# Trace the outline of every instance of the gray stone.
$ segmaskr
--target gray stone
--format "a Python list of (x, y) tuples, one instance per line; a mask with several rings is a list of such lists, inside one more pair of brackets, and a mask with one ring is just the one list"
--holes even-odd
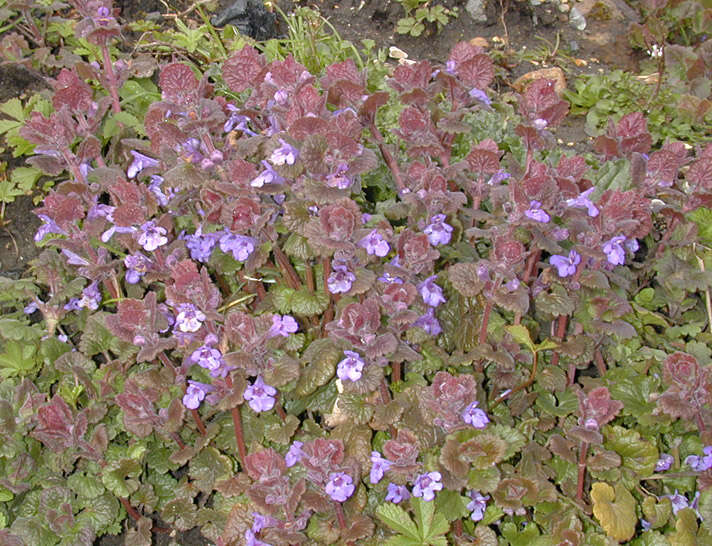
[(474, 21), (481, 23), (487, 23), (487, 16), (485, 12), (486, 0), (468, 0), (465, 9)]

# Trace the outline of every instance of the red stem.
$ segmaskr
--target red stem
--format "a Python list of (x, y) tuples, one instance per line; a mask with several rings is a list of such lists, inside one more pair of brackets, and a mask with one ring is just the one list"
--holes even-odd
[(583, 494), (586, 470), (586, 459), (588, 447), (588, 442), (581, 442), (579, 454), (578, 471), (577, 494), (577, 498), (579, 501), (583, 501)]
[(392, 373), (391, 378), (394, 383), (398, 382), (402, 380), (402, 375), (401, 362), (395, 362), (393, 363), (392, 364)]
[(483, 314), (482, 323), (479, 334), (478, 341), (479, 344), (484, 344), (487, 339), (487, 331), (488, 323), (493, 306), (492, 300), (488, 300), (485, 306), (484, 312)]
[[(136, 509), (132, 507), (127, 498), (119, 497), (120, 501), (131, 518), (137, 521), (143, 516), (139, 513)], [(172, 532), (172, 529), (168, 528), (153, 526), (151, 529), (151, 531), (156, 533), (167, 534)]]
[[(244, 438), (243, 429), (241, 421), (240, 408), (239, 407), (232, 408), (231, 411), (233, 421), (237, 447), (240, 460), (240, 464), (244, 467), (247, 454)], [(229, 374), (226, 378), (227, 386), (232, 389), (233, 385), (232, 379)]]
[(117, 86), (116, 76), (113, 67), (107, 44), (101, 44), (104, 64), (104, 69), (106, 72), (106, 77), (109, 87), (109, 91), (112, 98), (112, 109), (114, 113), (119, 113), (121, 110)]
[(605, 362), (602, 356), (600, 349), (596, 349), (594, 353), (594, 360), (598, 371), (600, 376), (603, 377), (607, 371), (607, 367)]
[(399, 192), (407, 188), (402, 179), (402, 176), (397, 162), (389, 150), (381, 133), (373, 121), (369, 123), (369, 128), (377, 143), (380, 151), (394, 178), (397, 188)]
[(197, 409), (192, 409), (191, 412), (195, 422), (202, 436), (206, 436), (208, 434), (207, 433), (206, 429), (198, 412)]
[(343, 513), (343, 508), (340, 502), (334, 501), (335, 510), (339, 527), (343, 531), (347, 529), (344, 512)]

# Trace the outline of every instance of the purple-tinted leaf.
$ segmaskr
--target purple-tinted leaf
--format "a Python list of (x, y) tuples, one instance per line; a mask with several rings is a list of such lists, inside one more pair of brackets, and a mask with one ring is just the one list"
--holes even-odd
[(128, 431), (142, 438), (148, 436), (159, 422), (159, 419), (153, 404), (157, 397), (157, 393), (152, 393), (148, 390), (140, 388), (134, 381), (130, 379), (124, 384), (124, 392), (116, 396), (116, 403), (123, 411), (123, 419), (124, 425)]
[(185, 64), (179, 63), (172, 63), (162, 67), (159, 78), (159, 85), (161, 89), (163, 98), (168, 101), (183, 105), (193, 101), (198, 87), (198, 81), (190, 67)]
[(91, 106), (93, 96), (91, 87), (77, 76), (78, 75), (73, 71), (62, 69), (53, 85), (55, 92), (52, 98), (52, 103), (55, 110), (60, 110), (62, 106), (66, 106), (72, 111), (80, 111), (84, 112), (88, 111)]
[(225, 61), (223, 65), (223, 78), (232, 92), (239, 93), (250, 87), (255, 87), (258, 83), (256, 80), (264, 66), (264, 59), (253, 47), (246, 45), (238, 52)]
[(285, 458), (272, 449), (263, 449), (247, 456), (245, 463), (245, 468), (248, 474), (253, 480), (265, 482), (282, 476), (286, 471)]
[(487, 88), (494, 78), (494, 64), (487, 54), (477, 54), (466, 59), (456, 64), (456, 72), (459, 78), (469, 87), (483, 90)]
[(665, 413), (676, 418), (680, 417), (692, 420), (700, 411), (703, 405), (712, 403), (712, 378), (707, 368), (701, 367), (694, 356), (681, 352), (677, 352), (668, 356), (663, 363), (663, 380), (668, 389), (657, 398), (658, 407)]
[(536, 79), (528, 86), (520, 103), (519, 108), (520, 113), (527, 119), (531, 121), (538, 120), (545, 120), (548, 127), (554, 126), (561, 122), (568, 112), (569, 105), (559, 97), (555, 90), (555, 81), (546, 79)]
[(44, 443), (51, 451), (60, 452), (75, 445), (77, 438), (81, 437), (86, 430), (86, 419), (83, 420), (83, 430), (79, 430), (81, 425), (75, 418), (70, 407), (61, 396), (55, 395), (50, 402), (39, 408), (37, 414), (38, 426), (31, 432), (32, 436)]
[(686, 178), (693, 187), (698, 187), (708, 191), (712, 191), (712, 157), (703, 157), (691, 164), (689, 169), (686, 174)]

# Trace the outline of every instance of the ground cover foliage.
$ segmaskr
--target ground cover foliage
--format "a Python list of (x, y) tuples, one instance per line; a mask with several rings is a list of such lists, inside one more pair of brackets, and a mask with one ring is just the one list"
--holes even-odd
[(35, 238), (44, 249), (26, 280), (0, 279), (0, 540), (5, 544), (92, 544), (99, 535), (125, 533), (128, 544), (151, 544), (153, 531), (198, 529), (215, 544), (612, 544), (695, 544), (710, 541), (712, 465), (711, 281), (712, 144), (664, 141), (654, 148), (644, 115), (635, 111), (610, 120), (586, 155), (573, 155), (558, 147), (552, 133), (570, 111), (549, 80), (535, 80), (521, 96), (492, 94), (495, 66), (482, 48), (458, 43), (443, 66), (418, 61), (389, 70), (342, 47), (343, 60), (311, 71), (277, 44), (265, 48), (269, 57), (234, 34), (216, 35), (210, 63), (158, 62), (115, 49), (122, 27), (108, 3), (77, 1), (71, 25), (74, 57), (52, 57), (60, 64), (49, 99), (12, 104), (11, 147), (30, 156), (22, 176), (54, 180), (36, 213), (44, 221)]

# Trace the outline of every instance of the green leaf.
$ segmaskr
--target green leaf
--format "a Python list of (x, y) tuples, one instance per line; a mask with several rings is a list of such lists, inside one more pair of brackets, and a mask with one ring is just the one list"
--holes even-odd
[(459, 492), (450, 490), (443, 490), (438, 493), (435, 500), (436, 511), (441, 514), (444, 514), (447, 520), (451, 522), (461, 518), (468, 517), (471, 512), (467, 509), (467, 505), (470, 501), (469, 497), (462, 496)]
[(0, 318), (0, 337), (10, 340), (19, 341), (26, 341), (26, 342), (38, 339), (42, 335), (38, 329), (30, 325), (24, 320), (9, 318)]
[(653, 475), (659, 455), (655, 444), (643, 439), (637, 431), (616, 425), (604, 427), (605, 447), (618, 453), (622, 459), (622, 468), (628, 470), (628, 479), (637, 480)]
[(18, 375), (22, 376), (29, 375), (34, 369), (38, 362), (36, 351), (36, 345), (32, 344), (21, 343), (16, 341), (9, 341), (6, 345), (4, 353), (0, 353), (0, 377), (6, 378)]
[(421, 537), (417, 527), (405, 510), (394, 504), (390, 503), (386, 503), (379, 506), (376, 510), (376, 514), (379, 519), (389, 527), (395, 531), (419, 544), (421, 543)]
[(138, 489), (138, 481), (132, 478), (138, 477), (142, 470), (142, 465), (138, 460), (132, 459), (121, 459), (123, 460), (110, 462), (103, 468), (101, 477), (103, 485), (117, 497), (127, 497), (132, 493)]
[(207, 447), (201, 450), (199, 454), (191, 459), (189, 465), (189, 475), (194, 481), (196, 487), (205, 493), (212, 492), (215, 482), (222, 479), (226, 479), (232, 475), (232, 464), (229, 458), (213, 447)]
[(14, 494), (9, 490), (2, 486), (0, 486), (0, 502), (7, 502), (13, 499), (14, 498)]
[(684, 508), (677, 513), (677, 520), (675, 524), (675, 532), (667, 536), (670, 543), (676, 546), (696, 546), (701, 543), (697, 541), (697, 534), (698, 528), (697, 521), (697, 517), (694, 510), (690, 508)]
[(435, 510), (435, 503), (432, 501), (428, 501), (418, 498), (414, 498), (410, 500), (414, 511), (416, 523), (423, 541), (426, 543), (434, 544), (433, 539), (448, 532), (449, 526), (447, 519)]
[(632, 179), (630, 175), (630, 162), (626, 159), (620, 159), (605, 162), (596, 172), (593, 178), (594, 187), (597, 188), (594, 194), (597, 198), (606, 190), (614, 190), (625, 191), (631, 189), (632, 185)]
[(301, 371), (300, 377), (295, 388), (295, 394), (300, 397), (309, 395), (328, 382), (330, 378), (334, 375), (336, 366), (343, 355), (342, 351), (330, 338), (324, 338), (313, 341), (305, 351), (302, 360), (308, 364)]
[(513, 337), (515, 341), (522, 345), (526, 346), (532, 353), (535, 352), (534, 344), (531, 338), (530, 334), (528, 330), (525, 326), (521, 325), (509, 325), (504, 328)]
[(103, 493), (105, 489), (100, 480), (95, 475), (88, 475), (83, 472), (76, 472), (67, 478), (67, 484), (79, 497), (83, 497), (87, 499), (94, 499)]
[(698, 228), (698, 235), (702, 243), (708, 246), (712, 246), (712, 209), (704, 207), (700, 207), (687, 214), (688, 219), (694, 222)]
[(10, 179), (17, 187), (24, 194), (30, 193), (38, 179), (44, 174), (38, 169), (34, 167), (15, 167), (11, 174)]
[(92, 499), (77, 517), (77, 520), (90, 526), (99, 535), (105, 533), (109, 527), (119, 515), (119, 502), (114, 496), (107, 492), (101, 495)]
[(310, 292), (307, 288), (303, 288), (293, 293), (291, 300), (291, 311), (296, 314), (308, 316), (322, 314), (328, 307), (330, 300), (329, 294), (324, 291), (320, 291)]
[(5, 178), (4, 180), (0, 180), (0, 202), (6, 203), (10, 203), (14, 202), (15, 198), (19, 196), (23, 195), (24, 192), (19, 189), (15, 184)]

